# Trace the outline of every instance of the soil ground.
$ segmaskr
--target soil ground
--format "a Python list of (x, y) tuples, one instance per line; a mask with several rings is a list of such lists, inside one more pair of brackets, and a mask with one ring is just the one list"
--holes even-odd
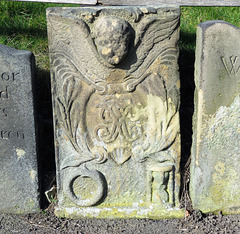
[(215, 233), (219, 234), (232, 233), (240, 233), (240, 215), (234, 215), (224, 216), (220, 214), (218, 215), (212, 215), (204, 216), (201, 212), (197, 211), (194, 212), (185, 219), (179, 220), (158, 220), (136, 219), (130, 219), (126, 220), (120, 219), (115, 220), (85, 219), (78, 220), (60, 219), (55, 216), (52, 210), (49, 210), (38, 214), (18, 215), (0, 214), (0, 233), (20, 233), (24, 234), (31, 233), (45, 233), (49, 234), (54, 233), (65, 233), (92, 234), (90, 233), (103, 234), (134, 233), (145, 233), (143, 234), (154, 233), (172, 234), (179, 233)]

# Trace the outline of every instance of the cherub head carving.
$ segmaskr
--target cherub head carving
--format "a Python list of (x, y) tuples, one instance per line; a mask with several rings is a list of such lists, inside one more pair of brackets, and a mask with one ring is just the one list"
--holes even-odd
[(100, 17), (95, 23), (94, 35), (95, 39), (95, 43), (98, 51), (102, 58), (108, 63), (112, 65), (116, 65), (120, 63), (124, 59), (128, 52), (130, 38), (131, 36), (130, 27), (127, 21), (123, 20), (124, 19), (109, 16), (107, 17)]

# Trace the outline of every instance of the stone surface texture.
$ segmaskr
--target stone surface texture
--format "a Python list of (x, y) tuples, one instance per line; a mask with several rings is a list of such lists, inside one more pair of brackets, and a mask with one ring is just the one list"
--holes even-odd
[(35, 63), (33, 54), (28, 51), (21, 51), (0, 44), (0, 117), (1, 115), (0, 139), (0, 211), (10, 213), (30, 213), (40, 211), (39, 202), (38, 171), (36, 141), (35, 124), (32, 81), (33, 77)]
[(239, 41), (240, 33), (240, 29), (223, 21), (209, 21), (199, 25), (197, 31), (197, 41), (195, 71), (195, 81), (196, 85), (195, 100), (195, 110), (193, 128), (194, 131), (193, 140), (191, 170), (191, 182), (190, 191), (194, 209), (199, 209), (205, 212), (213, 212), (222, 211), (227, 214), (236, 213), (240, 213), (240, 172), (239, 168), (240, 162), (240, 157), (239, 153), (240, 147), (240, 81), (240, 45)]
[(179, 208), (179, 195), (180, 177), (179, 172), (180, 150), (179, 115), (179, 90), (178, 57), (179, 19), (180, 11), (178, 7), (94, 7), (92, 8), (51, 8), (47, 10), (54, 114), (58, 196), (59, 203), (56, 212), (57, 216), (76, 218), (74, 217), (123, 218), (131, 217), (148, 218), (178, 217), (182, 216), (182, 212)]

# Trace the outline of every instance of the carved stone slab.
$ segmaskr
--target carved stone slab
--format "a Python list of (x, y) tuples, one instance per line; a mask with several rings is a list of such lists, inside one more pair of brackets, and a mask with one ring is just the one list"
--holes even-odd
[(157, 218), (183, 215), (178, 208), (179, 185), (180, 181), (179, 174), (180, 147), (179, 124), (179, 96), (178, 51), (177, 44), (179, 36), (179, 17), (180, 11), (178, 7), (94, 7), (92, 8), (51, 8), (47, 11), (51, 66), (53, 103), (54, 111), (58, 193), (59, 205), (56, 211), (57, 216), (74, 217), (137, 217), (144, 218), (148, 217)]
[(17, 50), (0, 44), (0, 124), (0, 199), (0, 211), (10, 213), (29, 213), (39, 211), (38, 169), (37, 160), (35, 125), (33, 105), (33, 94), (32, 83), (34, 64), (34, 58), (31, 52)]
[(240, 46), (239, 41), (240, 33), (240, 29), (223, 21), (209, 21), (198, 26), (197, 35), (197, 42), (195, 72), (195, 78), (196, 88), (193, 144), (192, 151), (191, 178), (191, 196), (194, 208), (199, 209), (205, 212), (222, 211), (229, 214), (240, 212), (240, 172), (239, 168), (240, 162), (240, 156), (239, 152), (240, 146), (240, 60)]

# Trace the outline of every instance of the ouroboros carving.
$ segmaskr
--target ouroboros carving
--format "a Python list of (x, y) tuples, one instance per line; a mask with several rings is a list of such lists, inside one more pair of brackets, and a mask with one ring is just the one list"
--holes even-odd
[[(75, 204), (79, 206), (92, 206), (99, 202), (104, 196), (104, 193), (106, 189), (107, 185), (106, 181), (102, 173), (96, 170), (90, 170), (85, 167), (86, 168), (81, 168), (77, 167), (79, 168), (71, 168), (71, 170), (67, 177), (66, 176), (63, 182), (63, 190), (66, 196)], [(93, 197), (83, 200), (74, 193), (73, 189), (73, 185), (74, 181), (79, 177), (86, 177), (90, 178), (94, 180), (97, 186), (97, 188)]]

